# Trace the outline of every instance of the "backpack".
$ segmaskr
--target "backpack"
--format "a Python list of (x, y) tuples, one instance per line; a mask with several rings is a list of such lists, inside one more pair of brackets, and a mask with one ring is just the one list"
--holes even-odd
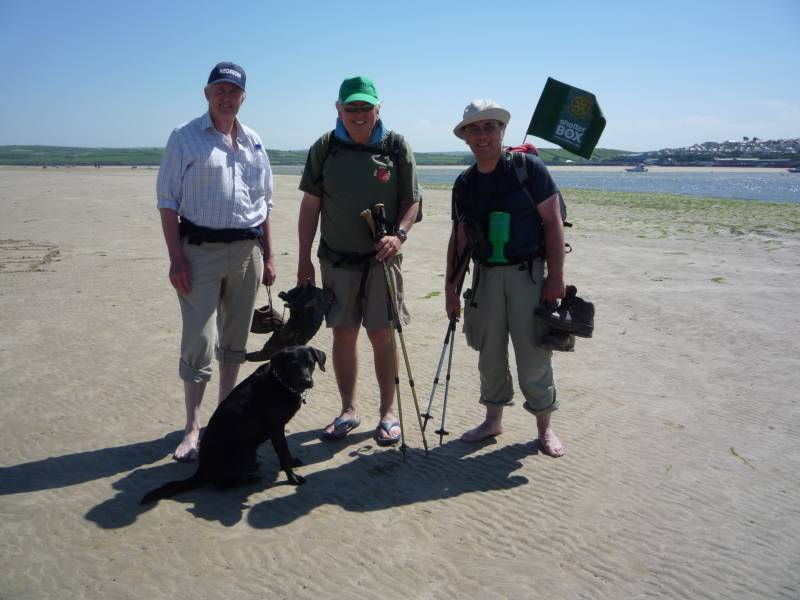
[[(526, 144), (522, 146), (504, 148), (505, 155), (510, 161), (519, 185), (534, 207), (535, 203), (528, 187), (529, 176), (524, 154), (532, 154), (538, 157), (538, 150), (531, 144)], [(468, 268), (468, 263), (471, 255), (468, 245), (463, 255), (459, 257), (454, 257), (454, 268), (452, 278), (462, 277), (458, 287), (463, 283), (463, 274)], [(559, 190), (558, 194), (561, 216), (564, 227), (573, 227), (572, 223), (566, 220), (567, 212), (566, 205), (563, 197)], [(569, 254), (572, 250), (571, 245), (565, 242), (565, 252)], [(475, 165), (472, 165), (464, 175), (468, 177)]]
[[(329, 156), (336, 153), (340, 149), (345, 149), (353, 151), (366, 152), (373, 154), (380, 154), (389, 157), (396, 166), (408, 162), (401, 159), (404, 148), (404, 139), (402, 135), (390, 130), (380, 143), (376, 145), (346, 142), (336, 137), (334, 129), (330, 133), (323, 157), (319, 169), (319, 174), (313, 184), (318, 185), (323, 179), (323, 175), (324, 165)], [(423, 219), (422, 206), (422, 201), (420, 198), (418, 211), (415, 222), (419, 222)]]

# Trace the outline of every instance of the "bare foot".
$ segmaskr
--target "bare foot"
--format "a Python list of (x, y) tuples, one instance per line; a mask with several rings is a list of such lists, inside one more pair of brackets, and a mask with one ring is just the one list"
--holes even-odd
[(197, 460), (198, 453), (199, 433), (198, 431), (191, 431), (186, 433), (182, 441), (173, 453), (173, 458), (178, 461), (183, 462), (192, 462)]
[(539, 431), (539, 443), (545, 454), (555, 458), (563, 456), (567, 453), (567, 449), (556, 436), (551, 428), (547, 427), (544, 431)]
[(502, 427), (498, 424), (486, 420), (477, 427), (467, 431), (460, 437), (460, 441), (467, 443), (476, 443), (495, 436), (502, 434)]

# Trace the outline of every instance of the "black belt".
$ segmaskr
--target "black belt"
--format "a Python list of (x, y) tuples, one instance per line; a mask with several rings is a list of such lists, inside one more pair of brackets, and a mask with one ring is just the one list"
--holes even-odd
[(187, 238), (189, 243), (198, 245), (204, 243), (231, 243), (237, 241), (252, 239), (261, 239), (263, 235), (263, 231), (262, 227), (241, 228), (227, 229), (214, 229), (196, 225), (187, 219), (181, 217), (180, 226), (180, 239)]

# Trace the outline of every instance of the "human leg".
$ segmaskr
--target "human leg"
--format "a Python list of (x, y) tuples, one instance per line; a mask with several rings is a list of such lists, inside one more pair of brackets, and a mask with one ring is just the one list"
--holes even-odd
[(360, 327), (332, 327), (333, 337), (332, 362), (341, 400), (341, 410), (338, 420), (338, 426), (336, 420), (324, 428), (323, 434), (337, 437), (354, 427), (354, 423), (357, 424), (355, 393), (358, 368), (357, 359), (357, 341)]
[[(395, 317), (401, 327), (410, 323), (410, 315), (404, 300), (404, 289), (402, 271), (402, 254), (388, 259), (383, 265), (375, 265), (370, 271), (365, 288), (364, 311), (364, 322), (373, 350), (373, 362), (380, 395), (379, 421), (375, 431), (375, 438), (379, 445), (390, 445), (400, 441), (402, 433), (395, 406), (396, 379), (399, 375), (399, 368), (395, 332)], [(409, 380), (413, 376), (409, 373)]]
[(555, 458), (565, 455), (568, 452), (566, 448), (556, 436), (552, 429), (550, 424), (552, 411), (536, 414), (538, 439), (543, 452)]
[(379, 421), (388, 424), (376, 430), (377, 439), (396, 440), (401, 432), (399, 425), (388, 426), (397, 422), (395, 407), (395, 378), (398, 372), (397, 356), (392, 341), (393, 331), (388, 328), (367, 331), (373, 350), (374, 367), (380, 395)]
[(219, 391), (218, 402), (222, 402), (228, 396), (235, 386), (240, 368), (240, 363), (220, 363), (219, 368)]
[(550, 456), (557, 457), (566, 454), (566, 449), (556, 436), (551, 426), (552, 412), (558, 408), (558, 404), (551, 358), (552, 352), (541, 347), (540, 343), (548, 328), (542, 321), (534, 316), (531, 298), (539, 300), (544, 276), (544, 269), (542, 261), (535, 261), (530, 273), (520, 271), (513, 280), (509, 302), (509, 327), (517, 361), (517, 370), (520, 389), (525, 397), (524, 408), (536, 416), (538, 437), (542, 450)]
[(183, 439), (174, 452), (172, 457), (179, 461), (186, 462), (197, 460), (198, 451), (200, 427), (199, 422), (199, 410), (206, 385), (206, 381), (200, 382), (192, 382), (184, 381), (184, 387), (186, 414), (186, 421)]
[(480, 378), (480, 402), (486, 406), (486, 414), (483, 422), (463, 435), (461, 440), (467, 442), (476, 442), (502, 433), (502, 421), (503, 407), (511, 402), (513, 395), (513, 385), (508, 362), (508, 337), (506, 308), (505, 271), (516, 267), (498, 267), (488, 268), (477, 266), (480, 270), (479, 287), (475, 296), (475, 302), (467, 301), (464, 310), (464, 333), (469, 346), (479, 351), (478, 367)]
[(486, 404), (486, 413), (484, 421), (476, 427), (467, 431), (461, 436), (460, 441), (470, 443), (475, 443), (502, 434), (502, 416), (504, 405), (496, 405)]
[(196, 460), (200, 432), (199, 411), (207, 381), (211, 378), (211, 364), (213, 352), (213, 342), (216, 336), (216, 329), (214, 315), (218, 302), (222, 277), (215, 249), (206, 244), (201, 246), (184, 243), (184, 252), (192, 270), (192, 288), (190, 293), (185, 295), (178, 294), (182, 318), (181, 356), (179, 374), (184, 383), (184, 394), (186, 413), (184, 436), (173, 455), (175, 459), (183, 461)]
[(223, 401), (235, 386), (241, 364), (245, 361), (246, 345), (252, 316), (255, 306), (258, 289), (263, 273), (263, 252), (255, 240), (243, 240), (228, 244), (226, 272), (220, 294), (217, 318), (217, 328), (219, 332), (219, 338), (216, 350), (216, 356), (220, 363), (219, 374), (219, 402)]

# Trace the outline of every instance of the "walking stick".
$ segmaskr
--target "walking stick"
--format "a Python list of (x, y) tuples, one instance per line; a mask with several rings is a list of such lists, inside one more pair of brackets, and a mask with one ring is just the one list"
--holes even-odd
[(452, 360), (453, 356), (455, 332), (455, 322), (458, 320), (454, 312), (451, 316), (452, 330), (452, 337), (450, 345), (447, 371), (445, 381), (445, 389), (443, 403), (440, 429), (434, 432), (440, 436), (440, 447), (443, 440), (443, 436), (449, 435), (449, 432), (445, 430), (444, 426), (446, 417), (448, 393), (449, 393), (449, 386), (451, 375)]
[(423, 429), (426, 428), (428, 420), (432, 419), (431, 410), (435, 393), (439, 383), (439, 379), (445, 356), (448, 346), (452, 341), (454, 335), (456, 318), (454, 314), (450, 319), (449, 322), (438, 364), (436, 371), (432, 389), (429, 399), (426, 412), (421, 415), (424, 420), (423, 425)]
[[(421, 418), (408, 356), (402, 331), (402, 327), (396, 305), (396, 292), (386, 262), (382, 262), (387, 288), (387, 305), (390, 320), (394, 322), (394, 329), (391, 333), (391, 340), (395, 369), (395, 385), (398, 404), (398, 409), (401, 431), (401, 448), (405, 461), (406, 448), (403, 423), (399, 381), (399, 369), (397, 365), (397, 351), (394, 330), (398, 334), (400, 341), (415, 407), (421, 433), (424, 448), (427, 456), (429, 451)], [(379, 239), (382, 233), (377, 227), (371, 210), (367, 209), (360, 214), (365, 220), (374, 238)], [(383, 210), (383, 204), (376, 204), (374, 208), (381, 214)]]

